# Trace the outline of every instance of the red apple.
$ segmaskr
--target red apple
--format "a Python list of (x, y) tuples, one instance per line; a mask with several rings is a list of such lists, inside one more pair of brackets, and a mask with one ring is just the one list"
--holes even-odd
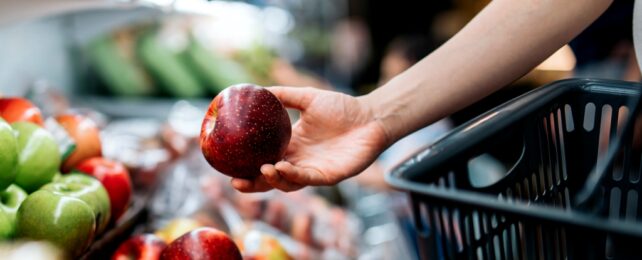
[(259, 175), (261, 165), (268, 163), (275, 163), (283, 158), (291, 136), (291, 124), (286, 110), (278, 98), (265, 88), (248, 84), (241, 84), (226, 88), (213, 99), (203, 120), (200, 137), (200, 143), (203, 154), (211, 166), (222, 173), (233, 177), (250, 179)]
[(23, 98), (17, 97), (9, 97), (5, 98), (0, 98), (0, 116), (8, 122), (10, 123), (22, 121), (26, 121), (30, 122), (43, 126), (43, 120), (41, 112), (39, 108), (34, 105), (28, 100)]
[(122, 163), (99, 157), (93, 157), (79, 163), (76, 167), (78, 171), (92, 176), (98, 179), (103, 185), (107, 191), (111, 202), (111, 213), (112, 219), (117, 220), (124, 213), (128, 206), (132, 195), (132, 186), (130, 176), (128, 170)]
[(158, 260), (162, 252), (168, 245), (161, 239), (155, 235), (151, 234), (142, 234), (131, 237), (120, 245), (111, 258), (113, 260)]
[(188, 259), (199, 260), (203, 259), (214, 260), (241, 260), (242, 258), (239, 250), (237, 246), (229, 237), (226, 233), (213, 228), (199, 228), (185, 234), (174, 241), (162, 252), (161, 259), (166, 260), (181, 260)]
[(89, 118), (81, 115), (71, 114), (64, 114), (56, 117), (57, 122), (63, 127), (74, 141), (76, 145), (74, 150), (65, 160), (61, 168), (62, 172), (67, 172), (73, 169), (77, 164), (86, 159), (94, 157), (98, 157), (102, 155), (102, 151), (100, 137), (100, 132), (96, 124)]

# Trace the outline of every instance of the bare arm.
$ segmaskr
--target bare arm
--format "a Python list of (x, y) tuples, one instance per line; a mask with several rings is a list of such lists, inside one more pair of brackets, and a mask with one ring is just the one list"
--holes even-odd
[(613, 0), (494, 0), (464, 28), (445, 44), (415, 65), (372, 93), (360, 98), (371, 107), (376, 117), (381, 121), (390, 143), (424, 126), (449, 115), (464, 107), (473, 103), (522, 76), (578, 34), (605, 11)]
[(293, 134), (284, 160), (275, 164), (265, 164), (261, 169), (262, 175), (254, 180), (234, 179), (231, 183), (236, 189), (247, 192), (263, 191), (274, 188), (286, 191), (296, 190), (308, 185), (331, 185), (358, 174), (371, 165), (385, 148), (402, 137), (458, 110), (476, 101), (511, 82), (531, 69), (578, 34), (607, 9), (612, 0), (494, 0), (454, 37), (427, 57), (371, 94), (357, 98), (334, 92), (286, 87), (270, 88), (286, 106), (301, 110), (301, 118), (293, 127)]

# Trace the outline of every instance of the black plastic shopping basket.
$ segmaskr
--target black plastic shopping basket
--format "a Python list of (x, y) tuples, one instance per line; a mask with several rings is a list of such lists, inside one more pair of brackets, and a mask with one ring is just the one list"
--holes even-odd
[[(559, 81), (532, 91), (500, 106), (457, 128), (439, 141), (413, 156), (386, 175), (387, 181), (396, 188), (409, 192), (422, 259), (619, 259), (642, 258), (642, 184), (640, 180), (640, 148), (635, 124), (642, 85), (617, 81), (572, 79)], [(489, 184), (481, 184), (472, 180), (486, 177), (483, 170), (472, 170), (471, 163), (479, 158), (488, 158), (506, 172)]]

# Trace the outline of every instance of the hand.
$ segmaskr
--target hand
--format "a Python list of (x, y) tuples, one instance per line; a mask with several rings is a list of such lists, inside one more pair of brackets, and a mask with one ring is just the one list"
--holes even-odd
[(311, 88), (279, 87), (267, 88), (278, 97), (286, 107), (293, 108), (301, 111), (300, 120), (294, 124), (290, 143), (286, 152), (284, 160), (273, 165), (267, 164), (261, 167), (261, 175), (253, 180), (239, 179), (232, 179), (233, 187), (244, 192), (255, 192), (266, 191), (274, 188), (284, 191), (293, 191), (309, 185), (332, 185), (359, 173), (368, 167), (377, 157), (389, 143), (386, 133), (380, 121), (376, 119), (369, 105), (362, 99), (339, 93)]

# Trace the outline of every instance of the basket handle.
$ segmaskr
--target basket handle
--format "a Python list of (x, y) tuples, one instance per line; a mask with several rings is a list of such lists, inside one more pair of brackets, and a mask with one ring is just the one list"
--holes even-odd
[(634, 133), (636, 120), (642, 120), (642, 117), (638, 117), (638, 116), (642, 110), (641, 102), (642, 98), (639, 94), (637, 99), (631, 101), (627, 106), (632, 108), (625, 121), (626, 123), (621, 134), (621, 138), (616, 138), (614, 145), (610, 145), (608, 149), (607, 154), (604, 160), (609, 163), (603, 164), (596, 164), (589, 174), (583, 186), (578, 192), (575, 197), (576, 207), (586, 210), (603, 208), (594, 206), (599, 203), (604, 203), (602, 196), (597, 196), (597, 194), (600, 190), (599, 187), (609, 170), (613, 168), (616, 161), (616, 158), (622, 149), (631, 143)]
[(509, 126), (521, 120), (527, 115), (535, 112), (552, 99), (556, 98), (567, 92), (567, 88), (571, 88), (596, 81), (587, 79), (562, 80), (552, 83), (529, 92), (479, 116), (465, 124), (458, 127), (426, 149), (420, 152), (393, 168), (389, 174), (391, 181), (397, 176), (404, 175), (404, 178), (412, 179), (427, 178), (424, 173), (438, 171), (439, 165), (446, 165), (450, 160), (470, 151), (489, 138)]

